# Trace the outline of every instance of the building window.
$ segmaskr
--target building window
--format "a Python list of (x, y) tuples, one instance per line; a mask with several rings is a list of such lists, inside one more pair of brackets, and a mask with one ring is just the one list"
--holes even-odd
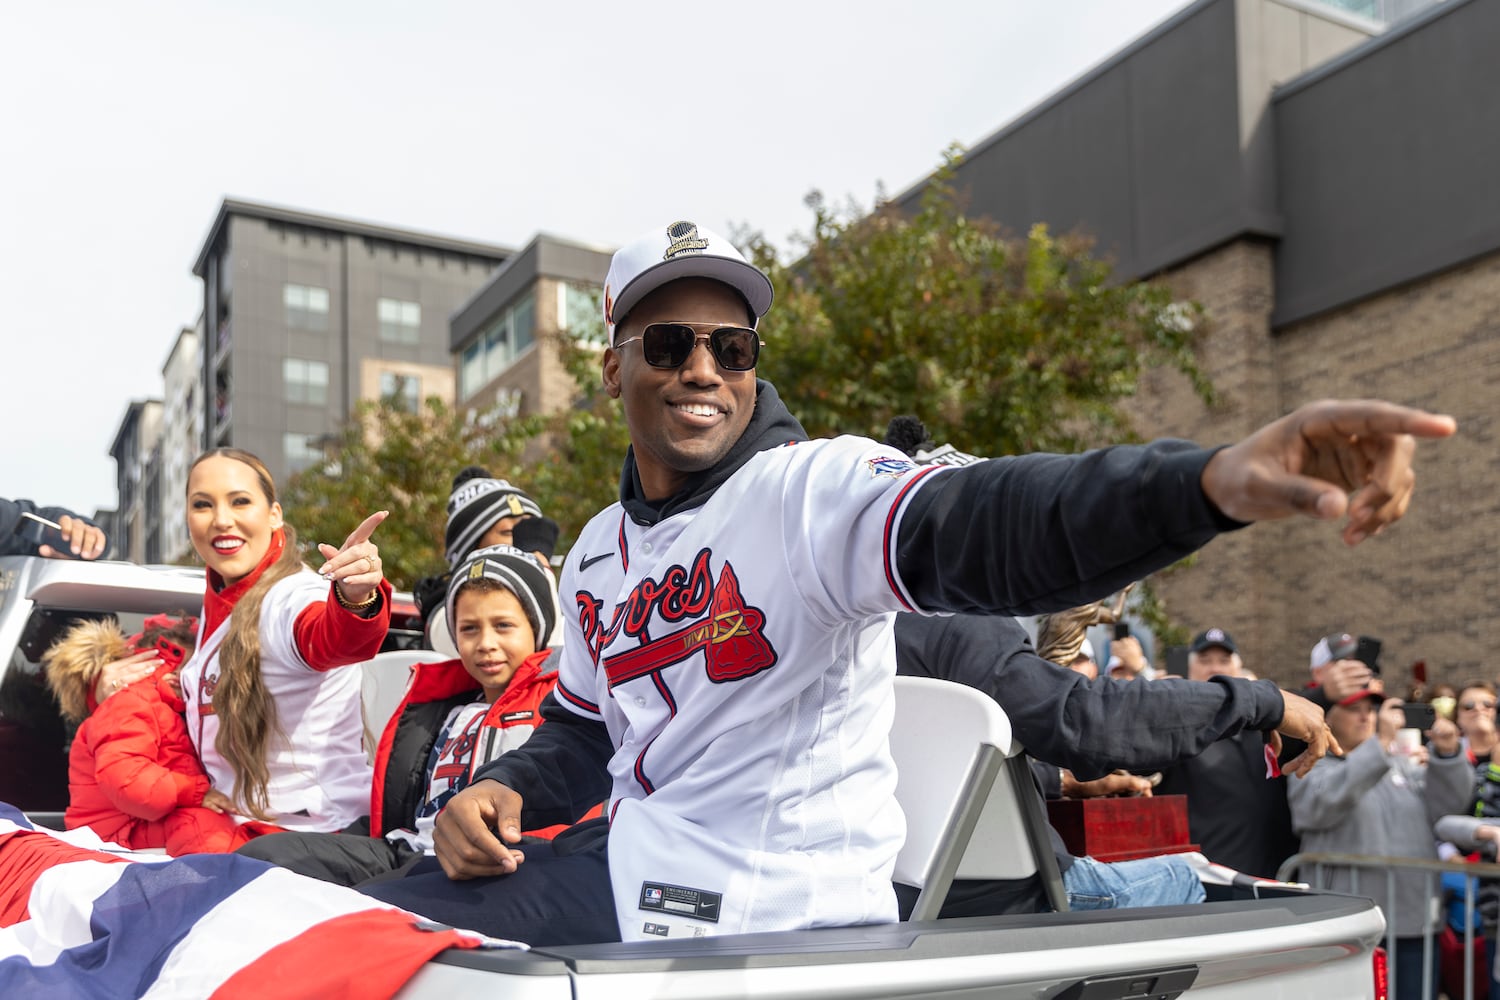
[(485, 382), (483, 371), (483, 343), (480, 337), (463, 350), (460, 368), (460, 397), (466, 399), (473, 395)]
[(466, 400), (509, 367), (518, 355), (535, 342), (535, 297), (529, 291), (513, 305), (503, 310), (476, 338), (463, 352), (460, 373), (459, 395)]
[(419, 336), (421, 312), (419, 303), (390, 298), (380, 298), (377, 302), (380, 340), (393, 343), (408, 344), (419, 344)]
[(533, 294), (529, 293), (514, 306), (512, 313), (512, 327), (511, 358), (516, 357), (535, 341), (535, 300)]
[(558, 314), (562, 331), (571, 333), (579, 342), (606, 347), (602, 311), (602, 291), (601, 287), (558, 282)]
[(283, 370), (286, 402), (316, 406), (327, 406), (329, 366), (324, 362), (291, 358), (283, 360)]
[(304, 433), (288, 432), (284, 434), (284, 447), (285, 463), (289, 474), (295, 473), (318, 464), (324, 459), (324, 453), (314, 442), (317, 436)]
[(393, 407), (415, 413), (421, 402), (421, 385), (419, 376), (386, 371), (380, 373), (380, 396), (383, 401), (389, 401)]
[(326, 288), (287, 283), (283, 293), (286, 323), (291, 328), (324, 333), (328, 328), (329, 294)]

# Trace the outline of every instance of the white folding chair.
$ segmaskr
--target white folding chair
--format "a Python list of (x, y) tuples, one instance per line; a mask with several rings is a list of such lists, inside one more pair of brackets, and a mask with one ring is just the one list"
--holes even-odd
[(364, 723), (370, 738), (369, 753), (373, 755), (374, 745), (404, 696), (414, 667), (417, 663), (439, 661), (446, 658), (432, 650), (393, 650), (380, 653), (359, 665), (361, 672), (361, 694)]
[(889, 744), (898, 769), (897, 797), (907, 818), (907, 838), (896, 860), (894, 880), (921, 890), (910, 920), (935, 919), (954, 879), (1017, 879), (1039, 875), (1050, 904), (1059, 912), (1067, 909), (1066, 896), (1047, 832), (1046, 820), (1024, 755), (1013, 741), (1010, 724), (1001, 707), (983, 692), (957, 683), (930, 678), (898, 676), (895, 680), (895, 716)]

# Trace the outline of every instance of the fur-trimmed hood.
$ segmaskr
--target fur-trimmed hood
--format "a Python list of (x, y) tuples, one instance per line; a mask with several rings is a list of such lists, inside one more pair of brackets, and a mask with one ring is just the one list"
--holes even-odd
[(88, 620), (77, 623), (49, 648), (41, 660), (46, 680), (58, 701), (63, 714), (74, 721), (82, 720), (90, 713), (89, 696), (103, 668), (110, 663), (130, 655), (132, 647), (118, 624), (112, 620)]

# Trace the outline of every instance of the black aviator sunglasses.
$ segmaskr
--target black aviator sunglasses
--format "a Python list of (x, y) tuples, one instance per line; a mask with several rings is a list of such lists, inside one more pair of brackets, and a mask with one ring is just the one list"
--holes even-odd
[(726, 371), (742, 372), (752, 370), (756, 365), (761, 342), (756, 331), (747, 327), (727, 326), (714, 327), (710, 333), (699, 336), (698, 325), (682, 323), (655, 323), (645, 327), (640, 336), (625, 339), (616, 344), (616, 348), (638, 341), (642, 344), (643, 359), (654, 368), (675, 369), (684, 364), (700, 341), (706, 341), (718, 365)]

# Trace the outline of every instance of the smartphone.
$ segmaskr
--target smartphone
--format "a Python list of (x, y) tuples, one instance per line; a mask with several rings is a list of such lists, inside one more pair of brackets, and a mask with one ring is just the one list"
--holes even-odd
[(1168, 674), (1178, 677), (1188, 677), (1189, 650), (1187, 646), (1176, 645), (1166, 648), (1166, 666)]
[(1354, 658), (1365, 664), (1374, 676), (1380, 676), (1379, 656), (1382, 648), (1382, 643), (1379, 639), (1367, 636), (1360, 636), (1357, 641)]
[(1432, 704), (1421, 702), (1403, 704), (1402, 710), (1405, 717), (1404, 728), (1415, 729), (1426, 731), (1432, 728), (1436, 719), (1436, 710)]
[(44, 544), (50, 546), (57, 555), (66, 558), (78, 558), (71, 552), (71, 545), (64, 535), (60, 524), (34, 513), (22, 511), (13, 532), (35, 548)]
[(1113, 629), (1113, 638), (1117, 640), (1130, 637), (1131, 633), (1129, 623), (1121, 621), (1114, 624)]

